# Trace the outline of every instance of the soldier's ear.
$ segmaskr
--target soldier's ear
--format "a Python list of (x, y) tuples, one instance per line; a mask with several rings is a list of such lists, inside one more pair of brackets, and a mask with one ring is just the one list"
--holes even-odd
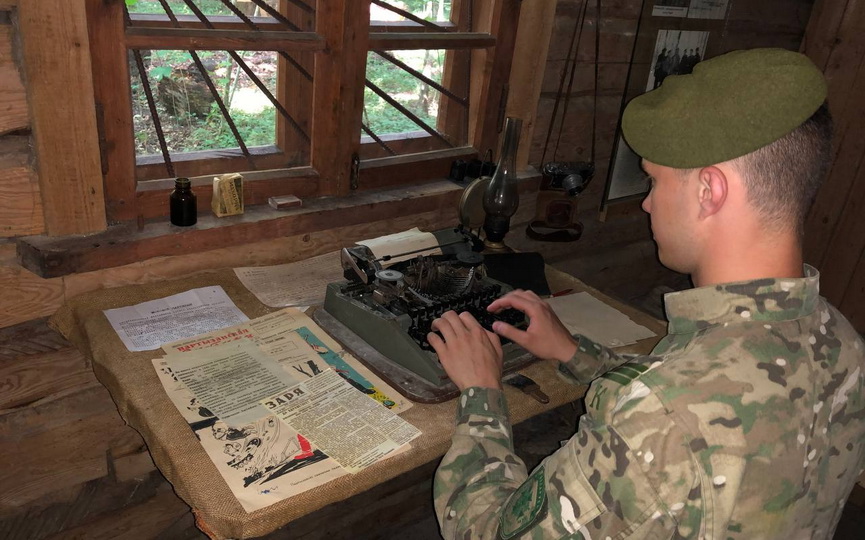
[(697, 192), (699, 207), (699, 217), (702, 219), (708, 218), (718, 213), (726, 202), (729, 188), (728, 180), (724, 172), (716, 166), (709, 166), (700, 170), (697, 176), (698, 186)]

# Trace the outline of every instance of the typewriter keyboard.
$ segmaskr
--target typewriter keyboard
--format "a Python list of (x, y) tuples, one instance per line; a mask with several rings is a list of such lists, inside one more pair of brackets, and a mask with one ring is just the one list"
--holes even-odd
[[(485, 329), (491, 330), (494, 322), (500, 320), (519, 328), (526, 328), (526, 323), (524, 313), (514, 309), (509, 309), (496, 313), (490, 313), (485, 309), (489, 304), (500, 296), (501, 289), (497, 286), (492, 286), (478, 292), (442, 297), (434, 305), (408, 308), (408, 313), (412, 320), (408, 333), (423, 350), (433, 351), (432, 347), (427, 341), (427, 335), (431, 330), (431, 325), (433, 321), (447, 311), (468, 312), (472, 314)], [(500, 338), (503, 345), (511, 341), (504, 338)]]

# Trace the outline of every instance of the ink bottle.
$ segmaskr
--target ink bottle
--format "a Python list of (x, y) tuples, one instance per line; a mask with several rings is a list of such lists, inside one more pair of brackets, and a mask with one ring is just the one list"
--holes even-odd
[(170, 211), (170, 221), (173, 225), (182, 226), (191, 226), (197, 223), (197, 215), (196, 196), (191, 190), (191, 181), (187, 178), (177, 178), (175, 181), (175, 190), (169, 195)]

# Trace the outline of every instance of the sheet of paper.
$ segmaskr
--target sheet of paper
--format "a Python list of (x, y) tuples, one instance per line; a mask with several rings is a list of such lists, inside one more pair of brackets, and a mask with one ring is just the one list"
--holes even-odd
[(262, 400), (262, 404), (331, 457), (349, 472), (355, 473), (371, 465), (421, 434), (419, 430), (375, 401), (358, 392), (334, 371), (328, 370), (295, 387)]
[(630, 318), (586, 292), (581, 292), (547, 299), (547, 301), (571, 333), (583, 335), (600, 344), (610, 347), (618, 347), (631, 344), (643, 339), (655, 336), (654, 332), (634, 322)]
[(376, 238), (357, 242), (358, 244), (367, 246), (374, 254), (378, 258), (411, 252), (415, 253), (394, 257), (387, 261), (382, 261), (382, 266), (388, 266), (395, 263), (413, 258), (420, 254), (425, 256), (442, 254), (435, 237), (432, 233), (422, 232), (416, 227), (406, 231)]
[(258, 404), (262, 398), (279, 392), (299, 382), (250, 340), (240, 340), (234, 343), (202, 349), (195, 352), (168, 356), (164, 359), (171, 371), (195, 396), (200, 404), (230, 426), (236, 426), (255, 421), (267, 415), (267, 411), (261, 410)]
[(195, 289), (167, 297), (121, 308), (105, 310), (103, 312), (123, 342), (130, 351), (157, 350), (162, 344), (247, 321), (248, 317), (240, 311), (220, 286)]
[(338, 251), (287, 264), (271, 266), (234, 268), (235, 273), (242, 283), (248, 289), (264, 304), (273, 307), (300, 306), (317, 305), (323, 303), (327, 284), (344, 279)]
[(729, 0), (691, 0), (688, 11), (687, 17), (694, 19), (725, 19)]

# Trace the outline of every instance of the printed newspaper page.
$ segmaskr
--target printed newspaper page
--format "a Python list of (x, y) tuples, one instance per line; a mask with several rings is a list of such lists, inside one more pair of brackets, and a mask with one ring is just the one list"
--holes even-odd
[(162, 344), (247, 321), (248, 317), (240, 311), (220, 286), (213, 286), (190, 290), (182, 293), (159, 299), (121, 308), (104, 310), (105, 315), (123, 342), (130, 351), (157, 350)]
[(262, 401), (263, 405), (323, 450), (349, 472), (355, 473), (371, 465), (415, 438), (421, 434), (418, 429), (376, 402), (357, 392), (342, 378), (332, 370), (328, 370), (289, 390), (276, 394)]
[(199, 403), (231, 427), (241, 426), (267, 415), (267, 411), (260, 408), (259, 401), (265, 397), (296, 384), (296, 379), (278, 363), (250, 340), (242, 340), (234, 343), (228, 343), (200, 350), (193, 354), (181, 354), (164, 357), (165, 362), (172, 372), (196, 397)]

